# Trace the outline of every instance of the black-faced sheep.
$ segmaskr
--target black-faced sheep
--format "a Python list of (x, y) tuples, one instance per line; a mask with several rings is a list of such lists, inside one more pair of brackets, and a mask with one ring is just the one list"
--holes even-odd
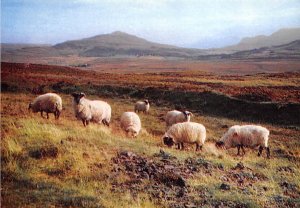
[(178, 123), (171, 126), (165, 134), (164, 133), (163, 140), (164, 144), (168, 146), (173, 146), (171, 145), (176, 144), (178, 145), (178, 149), (184, 149), (183, 143), (195, 143), (196, 145), (196, 151), (197, 151), (202, 148), (203, 145), (206, 139), (206, 128), (201, 124), (193, 122), (184, 122), (182, 123)]
[(132, 137), (136, 137), (139, 133), (141, 129), (141, 122), (139, 116), (134, 112), (124, 112), (122, 115), (120, 120), (121, 124), (121, 128), (125, 130), (128, 136), (129, 135), (131, 134)]
[(42, 117), (44, 117), (42, 112), (46, 112), (47, 118), (48, 120), (49, 116), (48, 113), (53, 113), (55, 117), (55, 119), (59, 119), (62, 109), (62, 100), (60, 96), (54, 93), (46, 93), (35, 98), (33, 102), (29, 104), (29, 105), (28, 109), (35, 113), (36, 112), (40, 112)]
[(148, 100), (143, 100), (145, 101), (140, 101), (136, 102), (134, 107), (134, 111), (138, 113), (139, 112), (141, 111), (145, 113), (149, 113), (148, 112), (150, 108), (150, 105)]
[(225, 147), (226, 149), (231, 148), (237, 147), (238, 153), (236, 154), (240, 155), (240, 150), (241, 148), (244, 154), (245, 154), (244, 146), (245, 147), (254, 148), (258, 146), (259, 146), (258, 157), (262, 154), (263, 149), (265, 148), (267, 153), (267, 157), (270, 158), (270, 150), (268, 146), (269, 132), (269, 130), (261, 126), (253, 125), (244, 125), (242, 126), (236, 125), (231, 127), (230, 127), (228, 131), (224, 134), (220, 141), (216, 142), (216, 146), (219, 147)]
[(193, 115), (192, 113), (188, 111), (183, 111), (173, 110), (166, 113), (165, 120), (167, 129), (174, 124), (182, 122), (189, 122), (192, 115)]
[(103, 101), (99, 100), (90, 100), (86, 98), (84, 93), (74, 93), (72, 94), (73, 98), (73, 106), (76, 118), (82, 120), (84, 126), (88, 125), (90, 121), (97, 123), (102, 123), (108, 126), (110, 122), (111, 118), (111, 106), (107, 103)]

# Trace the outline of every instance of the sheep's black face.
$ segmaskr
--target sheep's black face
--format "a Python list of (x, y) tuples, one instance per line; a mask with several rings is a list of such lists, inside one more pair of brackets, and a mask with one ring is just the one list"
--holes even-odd
[(173, 139), (169, 137), (164, 137), (163, 140), (164, 144), (168, 146), (169, 147), (171, 147), (174, 143)]
[(182, 111), (182, 112), (184, 115), (187, 120), (188, 118), (188, 117), (192, 115), (191, 112), (187, 111)]
[(74, 101), (77, 103), (75, 104), (79, 104), (81, 98), (85, 96), (85, 94), (83, 93), (73, 93), (72, 95), (74, 99)]
[(216, 147), (219, 148), (223, 148), (224, 146), (225, 145), (223, 141), (220, 141), (216, 142)]
[(149, 102), (150, 101), (146, 100), (144, 101), (147, 106), (149, 103)]

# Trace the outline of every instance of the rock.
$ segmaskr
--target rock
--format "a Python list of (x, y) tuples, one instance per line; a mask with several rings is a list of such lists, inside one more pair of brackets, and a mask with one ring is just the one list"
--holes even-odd
[(217, 163), (217, 168), (221, 170), (224, 170), (224, 168), (223, 164), (219, 163), (218, 165)]
[(136, 156), (133, 152), (127, 151), (123, 151), (118, 154), (122, 155), (120, 156), (131, 157), (129, 158), (134, 157)]
[(160, 157), (165, 160), (171, 159), (175, 159), (177, 158), (171, 155), (172, 154), (167, 153), (161, 149), (160, 148), (160, 152), (158, 153), (156, 153), (152, 156), (159, 157)]
[(228, 184), (223, 183), (220, 185), (220, 189), (225, 190), (230, 190), (230, 185)]
[(235, 171), (236, 169), (243, 170), (245, 167), (243, 163), (241, 162), (240, 162), (234, 167)]
[(226, 176), (222, 176), (219, 178), (223, 181), (228, 181), (228, 178)]

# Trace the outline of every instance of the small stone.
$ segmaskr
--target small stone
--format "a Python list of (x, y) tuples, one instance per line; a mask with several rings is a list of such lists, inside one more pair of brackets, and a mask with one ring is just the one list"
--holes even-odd
[(220, 189), (225, 190), (230, 190), (230, 185), (223, 183), (222, 183), (220, 187)]
[(224, 176), (222, 176), (219, 178), (223, 181), (228, 181), (228, 178)]
[(238, 169), (243, 170), (245, 167), (242, 162), (239, 162), (235, 167), (234, 169)]

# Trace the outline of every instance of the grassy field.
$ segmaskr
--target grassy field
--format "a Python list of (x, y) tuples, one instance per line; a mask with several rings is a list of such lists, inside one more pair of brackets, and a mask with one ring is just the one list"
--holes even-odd
[[(141, 115), (143, 126), (142, 133), (135, 139), (127, 138), (120, 129), (118, 120), (122, 112), (132, 109), (134, 100), (106, 99), (112, 106), (113, 112), (113, 121), (110, 128), (94, 124), (84, 128), (81, 123), (74, 118), (71, 108), (71, 96), (62, 94), (65, 109), (60, 120), (55, 121), (53, 116), (48, 120), (40, 117), (40, 115), (27, 112), (27, 105), (35, 96), (28, 94), (22, 94), (2, 93), (1, 115), (2, 113), (1, 130), (2, 146), (1, 151), (2, 207), (49, 207), (53, 206), (62, 207), (156, 207), (173, 206), (177, 198), (183, 200), (177, 204), (183, 207), (191, 203), (195, 205), (217, 206), (217, 205), (250, 207), (265, 206), (299, 206), (299, 159), (300, 155), (299, 130), (287, 129), (274, 126), (267, 126), (271, 131), (270, 143), (272, 156), (271, 160), (266, 160), (265, 156), (260, 158), (256, 156), (257, 151), (248, 150), (245, 157), (236, 157), (236, 150), (222, 151), (215, 148), (213, 144), (226, 130), (223, 125), (229, 126), (238, 122), (233, 120), (196, 115), (193, 120), (204, 124), (208, 130), (208, 140), (202, 152), (198, 153), (194, 152), (194, 145), (183, 151), (167, 148), (162, 145), (161, 138), (165, 128), (164, 122), (159, 119), (159, 115), (164, 113), (169, 109), (153, 106), (149, 115)], [(112, 159), (118, 156), (120, 152), (128, 151), (161, 164), (161, 158), (155, 156), (161, 150), (177, 158), (170, 160), (171, 165), (178, 164), (187, 164), (188, 160), (196, 161), (200, 160), (209, 166), (194, 164), (198, 171), (185, 177), (187, 193), (181, 197), (176, 197), (178, 190), (170, 191), (170, 197), (166, 198), (163, 194), (158, 198), (146, 187), (152, 187), (146, 183), (154, 183), (149, 179), (143, 179), (137, 183), (139, 187), (128, 187), (123, 185), (133, 180), (126, 171), (112, 172), (116, 166)], [(235, 171), (234, 167), (241, 162), (247, 169)], [(230, 190), (223, 190), (219, 188), (223, 182), (231, 186)], [(136, 194), (133, 188), (138, 189)]]
[[(7, 85), (2, 85), (1, 100), (1, 207), (201, 207), (300, 207), (300, 131), (298, 125), (277, 125), (270, 122), (256, 123), (267, 127), (271, 133), (269, 143), (271, 150), (271, 159), (266, 159), (265, 151), (262, 157), (257, 157), (257, 150), (247, 150), (246, 155), (242, 157), (236, 156), (237, 149), (223, 150), (216, 149), (214, 144), (231, 125), (253, 123), (250, 118), (246, 123), (236, 118), (211, 115), (201, 111), (193, 111), (192, 120), (204, 124), (208, 130), (207, 140), (201, 152), (195, 152), (195, 146), (189, 145), (184, 151), (165, 147), (162, 143), (161, 138), (165, 130), (165, 126), (162, 115), (177, 106), (167, 102), (152, 102), (149, 114), (140, 114), (143, 130), (136, 139), (127, 138), (119, 126), (119, 119), (123, 111), (133, 110), (133, 103), (142, 95), (133, 96), (133, 92), (116, 92), (114, 88), (104, 88), (110, 92), (98, 91), (93, 86), (104, 82), (113, 86), (117, 84), (125, 86), (130, 85), (140, 87), (143, 82), (154, 76), (161, 84), (165, 78), (163, 74), (139, 76), (134, 74), (125, 75), (132, 78), (126, 83), (123, 75), (116, 74), (112, 76), (91, 71), (85, 71), (62, 68), (35, 66), (34, 70), (21, 67), (2, 68), (2, 81)], [(85, 90), (89, 99), (105, 99), (112, 107), (112, 125), (108, 128), (101, 125), (92, 124), (85, 128), (80, 121), (76, 120), (72, 110), (72, 98), (69, 92)], [(34, 99), (33, 89), (43, 85), (43, 91), (57, 91), (62, 96), (64, 109), (59, 120), (54, 120), (54, 116), (50, 114), (50, 119), (42, 119), (40, 115), (28, 112), (28, 103)], [(273, 74), (264, 74), (256, 81), (261, 85), (284, 86), (283, 82), (277, 82), (284, 77)], [(207, 83), (222, 82), (230, 82), (230, 76), (220, 77), (198, 72), (189, 79), (205, 79)], [(298, 87), (299, 75), (292, 72), (285, 80), (288, 86)], [(237, 85), (254, 85), (255, 76), (243, 76), (241, 82), (237, 82), (235, 77), (233, 81)], [(159, 88), (153, 80), (144, 84), (155, 89)], [(55, 85), (63, 80), (73, 85)], [(177, 88), (170, 88), (174, 93)], [(293, 92), (299, 93), (296, 87)], [(186, 94), (191, 89), (186, 88)], [(136, 79), (136, 86), (132, 83)], [(187, 79), (186, 75), (181, 79)]]

